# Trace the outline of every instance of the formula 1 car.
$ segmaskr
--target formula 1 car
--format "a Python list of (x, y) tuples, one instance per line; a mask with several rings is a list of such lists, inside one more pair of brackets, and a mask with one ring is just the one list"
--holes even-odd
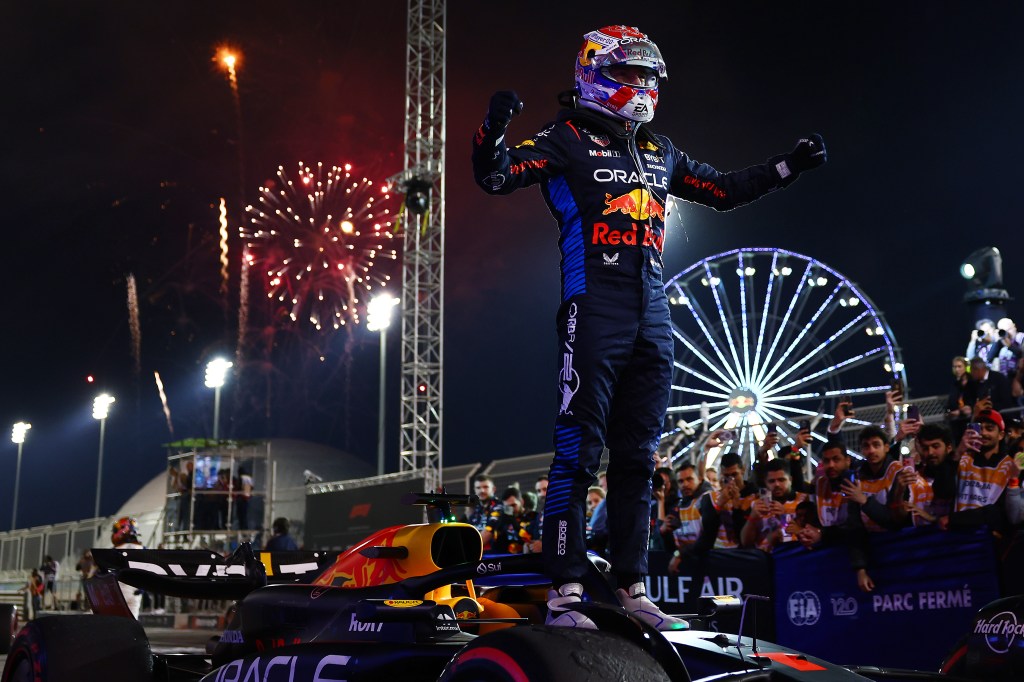
[[(999, 635), (1010, 655), (994, 658), (977, 655), (984, 642), (967, 636), (947, 663), (947, 674), (867, 668), (846, 668), (772, 643), (700, 629), (719, 610), (756, 607), (757, 598), (705, 597), (686, 631), (659, 632), (621, 609), (599, 561), (593, 563), (584, 583), (590, 600), (575, 606), (599, 627), (595, 630), (544, 627), (547, 586), (541, 554), (483, 557), (481, 536), (473, 526), (454, 522), (450, 506), (471, 504), (468, 496), (409, 494), (405, 502), (429, 506), (439, 521), (384, 529), (342, 553), (326, 566), (301, 564), (269, 571), (246, 544), (230, 560), (218, 563), (208, 551), (93, 550), (94, 558), (108, 571), (87, 585), (95, 616), (47, 616), (28, 623), (14, 639), (1, 682), (133, 681), (270, 682), (332, 682), (388, 679), (431, 682), (656, 681), (690, 682), (776, 680), (798, 681), (913, 680), (1020, 679), (1019, 633)], [(205, 655), (152, 654), (145, 632), (128, 610), (117, 582), (172, 596), (236, 600), (221, 636), (212, 638)], [(1005, 613), (982, 612), (990, 625), (976, 625), (975, 633), (1000, 632), (1022, 605), (1018, 602)]]

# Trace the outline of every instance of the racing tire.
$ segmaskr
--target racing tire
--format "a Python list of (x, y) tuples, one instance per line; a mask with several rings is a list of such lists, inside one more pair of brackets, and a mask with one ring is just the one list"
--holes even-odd
[(668, 682), (669, 678), (665, 671), (650, 655), (621, 637), (603, 631), (541, 626), (521, 626), (494, 632), (478, 638), (462, 649), (445, 668), (438, 682), (597, 682)]
[(38, 618), (25, 625), (14, 640), (3, 671), (2, 682), (54, 682), (120, 680), (127, 682), (147, 682), (153, 680), (153, 659), (148, 640), (141, 625), (133, 619), (111, 616), (79, 615), (75, 616), (53, 616)]

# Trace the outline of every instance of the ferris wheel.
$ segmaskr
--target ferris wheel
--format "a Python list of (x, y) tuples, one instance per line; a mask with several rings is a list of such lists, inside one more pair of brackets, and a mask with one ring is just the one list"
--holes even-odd
[[(668, 416), (670, 428), (662, 440), (681, 444), (670, 452), (673, 458), (684, 457), (701, 439), (670, 438), (702, 429), (706, 432), (728, 429), (734, 438), (725, 448), (741, 455), (749, 463), (769, 428), (778, 431), (782, 444), (795, 436), (802, 420), (817, 421), (830, 418), (839, 399), (846, 397), (861, 405), (865, 396), (889, 391), (895, 379), (906, 382), (905, 371), (894, 335), (879, 310), (855, 283), (831, 267), (808, 256), (777, 248), (743, 248), (721, 253), (696, 262), (667, 281), (665, 288), (670, 304), (675, 342), (675, 362)], [(718, 447), (709, 452), (708, 466), (713, 466), (721, 452)], [(823, 442), (823, 428), (813, 436)]]

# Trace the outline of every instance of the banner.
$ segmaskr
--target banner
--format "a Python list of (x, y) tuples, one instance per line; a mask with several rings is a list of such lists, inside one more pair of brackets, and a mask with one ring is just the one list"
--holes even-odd
[(304, 539), (305, 549), (334, 550), (343, 550), (381, 529), (397, 525), (422, 523), (424, 518), (423, 506), (401, 504), (399, 501), (405, 493), (423, 490), (422, 478), (306, 495), (306, 505)]
[(799, 547), (777, 550), (774, 555), (775, 569), (777, 643), (839, 663), (937, 670), (943, 658), (968, 629), (976, 609), (999, 597), (996, 563), (992, 537), (988, 532), (968, 533), (943, 532), (929, 527), (871, 534), (868, 573), (876, 586), (871, 593), (860, 592), (846, 547), (809, 550)]
[[(775, 599), (771, 556), (757, 549), (730, 549), (726, 550), (711, 550), (704, 557), (688, 556), (684, 558), (676, 575), (669, 574), (667, 566), (673, 554), (655, 550), (649, 553), (649, 575), (647, 579), (647, 595), (667, 614), (696, 614), (699, 597), (725, 595), (741, 596), (751, 594)], [(744, 635), (751, 636), (755, 631), (759, 639), (773, 639), (775, 635), (774, 615), (771, 603), (750, 601), (744, 627)], [(703, 624), (707, 629), (732, 633), (739, 632), (741, 612), (719, 614)]]

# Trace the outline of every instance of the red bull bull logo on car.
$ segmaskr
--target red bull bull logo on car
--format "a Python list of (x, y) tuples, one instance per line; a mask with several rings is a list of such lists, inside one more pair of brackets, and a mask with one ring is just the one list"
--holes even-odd
[(605, 198), (606, 208), (601, 214), (606, 215), (618, 212), (628, 215), (637, 220), (647, 220), (650, 216), (664, 221), (664, 210), (662, 205), (652, 198), (646, 189), (634, 189), (630, 193), (615, 197), (606, 192)]

